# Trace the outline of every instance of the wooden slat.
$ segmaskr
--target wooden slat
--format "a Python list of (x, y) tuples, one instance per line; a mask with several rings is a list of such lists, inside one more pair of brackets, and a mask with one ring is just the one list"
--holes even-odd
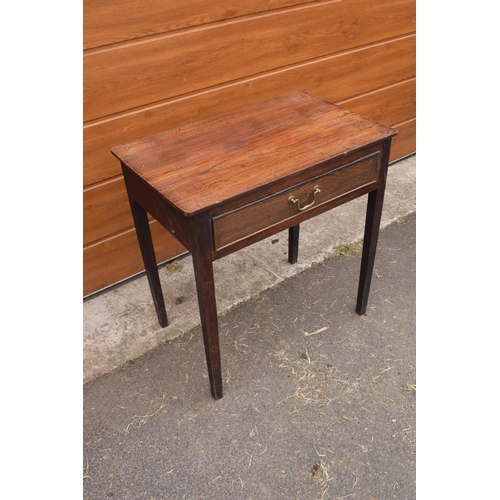
[(195, 26), (295, 5), (309, 3), (314, 0), (247, 0), (243, 2), (239, 0), (219, 0), (215, 2), (209, 2), (205, 0), (184, 0), (180, 1), (150, 0), (84, 0), (83, 4), (84, 20), (83, 32), (84, 38), (84, 49), (92, 48)]
[[(83, 249), (83, 255), (84, 288), (83, 295), (88, 295), (142, 271), (144, 269), (136, 236), (135, 229), (131, 229), (125, 232)], [(160, 225), (156, 221), (152, 221), (150, 226), (155, 247), (157, 262), (162, 262), (172, 257), (185, 252), (185, 248)]]
[(83, 191), (83, 243), (86, 245), (132, 226), (133, 222), (131, 214), (123, 178), (120, 176), (104, 183), (95, 188), (87, 189)]
[[(90, 185), (121, 173), (120, 163), (111, 155), (110, 149), (118, 144), (125, 143), (172, 128), (206, 118), (250, 104), (301, 89), (334, 102), (345, 101), (349, 98), (415, 77), (415, 36), (411, 35), (349, 52), (251, 78), (241, 82), (169, 101), (160, 105), (84, 126), (84, 185)], [(395, 107), (384, 103), (384, 108)]]
[(108, 49), (88, 52), (84, 58), (84, 117), (86, 121), (190, 92), (315, 58), (415, 31), (415, 0), (344, 0), (306, 6), (255, 17), (226, 22), (203, 29), (188, 30), (135, 43), (131, 42)]
[(403, 122), (415, 117), (416, 111), (416, 80), (413, 79), (373, 92), (339, 102), (338, 104), (365, 117), (373, 120), (379, 122), (394, 124)]
[(416, 119), (413, 119), (406, 122), (393, 125), (398, 131), (398, 135), (393, 140), (391, 150), (390, 161), (394, 161), (398, 159), (416, 152)]

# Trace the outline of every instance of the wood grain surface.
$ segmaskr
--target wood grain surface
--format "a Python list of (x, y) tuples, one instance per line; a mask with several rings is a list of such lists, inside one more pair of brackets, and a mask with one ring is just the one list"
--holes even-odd
[(201, 30), (194, 29), (124, 44), (113, 48), (86, 52), (84, 58), (84, 120), (87, 121), (197, 90), (232, 81), (278, 68), (405, 34), (415, 29), (414, 0), (344, 0), (322, 3), (311, 3), (297, 8), (277, 11), (264, 15), (211, 25)]
[(93, 48), (196, 26), (296, 5), (308, 3), (307, 0), (238, 0), (220, 0), (216, 2), (209, 2), (205, 0), (184, 0), (180, 1), (150, 0), (122, 0), (118, 2), (107, 0), (84, 0), (83, 4), (84, 14), (84, 49)]
[(365, 119), (354, 113), (304, 92), (297, 92), (247, 107), (242, 111), (235, 111), (113, 148), (113, 154), (139, 175), (180, 211), (191, 216), (226, 201), (278, 181), (282, 184), (284, 179), (304, 169), (380, 141), (385, 138), (397, 134), (394, 130)]

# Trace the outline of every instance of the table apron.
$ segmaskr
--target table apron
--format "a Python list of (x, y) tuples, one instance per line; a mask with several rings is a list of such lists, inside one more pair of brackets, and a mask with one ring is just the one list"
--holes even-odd
[(318, 206), (279, 222), (262, 230), (235, 241), (219, 249), (212, 252), (212, 260), (216, 260), (239, 250), (243, 248), (291, 227), (306, 221), (314, 217), (352, 200), (376, 190), (378, 187), (378, 182), (371, 182), (342, 195)]
[(376, 189), (379, 177), (381, 151), (378, 151), (311, 178), (287, 188), (212, 218), (214, 251), (217, 252), (235, 242), (249, 238), (258, 233), (262, 233), (271, 228), (276, 232), (275, 227), (289, 227), (315, 216), (322, 212), (347, 201), (351, 196), (356, 197)]

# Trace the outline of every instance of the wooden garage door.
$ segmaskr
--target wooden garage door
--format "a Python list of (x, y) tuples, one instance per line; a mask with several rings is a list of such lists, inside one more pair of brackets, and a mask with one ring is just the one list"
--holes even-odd
[[(291, 0), (184, 0), (180, 2), (157, 0), (84, 0), (84, 295), (88, 295), (143, 270), (118, 160), (109, 153), (113, 146), (296, 90), (304, 90), (397, 129), (400, 133), (393, 142), (392, 161), (415, 151), (415, 0), (345, 0), (323, 1)], [(155, 222), (150, 221), (159, 263), (181, 253), (185, 249)]]

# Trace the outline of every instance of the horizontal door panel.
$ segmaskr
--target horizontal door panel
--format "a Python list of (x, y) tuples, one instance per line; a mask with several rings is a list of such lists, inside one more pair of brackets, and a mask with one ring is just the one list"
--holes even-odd
[(340, 102), (338, 104), (365, 117), (378, 122), (384, 121), (392, 124), (402, 122), (414, 117), (416, 113), (416, 80), (413, 79), (367, 94)]
[[(84, 127), (84, 185), (96, 183), (121, 173), (120, 164), (110, 152), (112, 147), (221, 113), (298, 90), (304, 90), (333, 102), (337, 102), (415, 77), (415, 35), (353, 51), (263, 75), (230, 85), (167, 102), (160, 105), (89, 125)], [(385, 104), (380, 109), (397, 108), (397, 103)], [(375, 95), (366, 101), (378, 100)], [(388, 126), (392, 123), (380, 121)]]
[(108, 49), (87, 52), (84, 58), (84, 120), (88, 121), (190, 92), (315, 58), (415, 31), (415, 0), (345, 0), (321, 4), (310, 4), (299, 9), (291, 9), (253, 18), (245, 18), (200, 29), (190, 30), (133, 43), (129, 43)]
[(247, 0), (243, 2), (239, 0), (219, 0), (215, 2), (207, 2), (207, 0), (184, 0), (179, 2), (160, 0), (123, 0), (119, 1), (101, 0), (83, 0), (83, 19), (84, 49), (92, 48), (195, 26), (295, 5), (308, 3), (313, 0)]
[[(140, 272), (144, 269), (135, 231), (135, 228), (123, 233), (116, 235), (84, 249), (83, 256), (84, 296), (88, 295)], [(186, 251), (184, 247), (167, 231), (156, 221), (152, 221), (150, 225), (154, 244), (157, 262), (162, 262)]]
[(132, 226), (133, 222), (123, 177), (119, 177), (105, 183), (84, 190), (83, 197), (83, 243), (86, 245), (105, 237), (124, 230)]
[(398, 131), (398, 135), (394, 137), (392, 144), (390, 157), (390, 161), (394, 161), (398, 159), (416, 152), (416, 118), (403, 123), (394, 125), (394, 126)]

